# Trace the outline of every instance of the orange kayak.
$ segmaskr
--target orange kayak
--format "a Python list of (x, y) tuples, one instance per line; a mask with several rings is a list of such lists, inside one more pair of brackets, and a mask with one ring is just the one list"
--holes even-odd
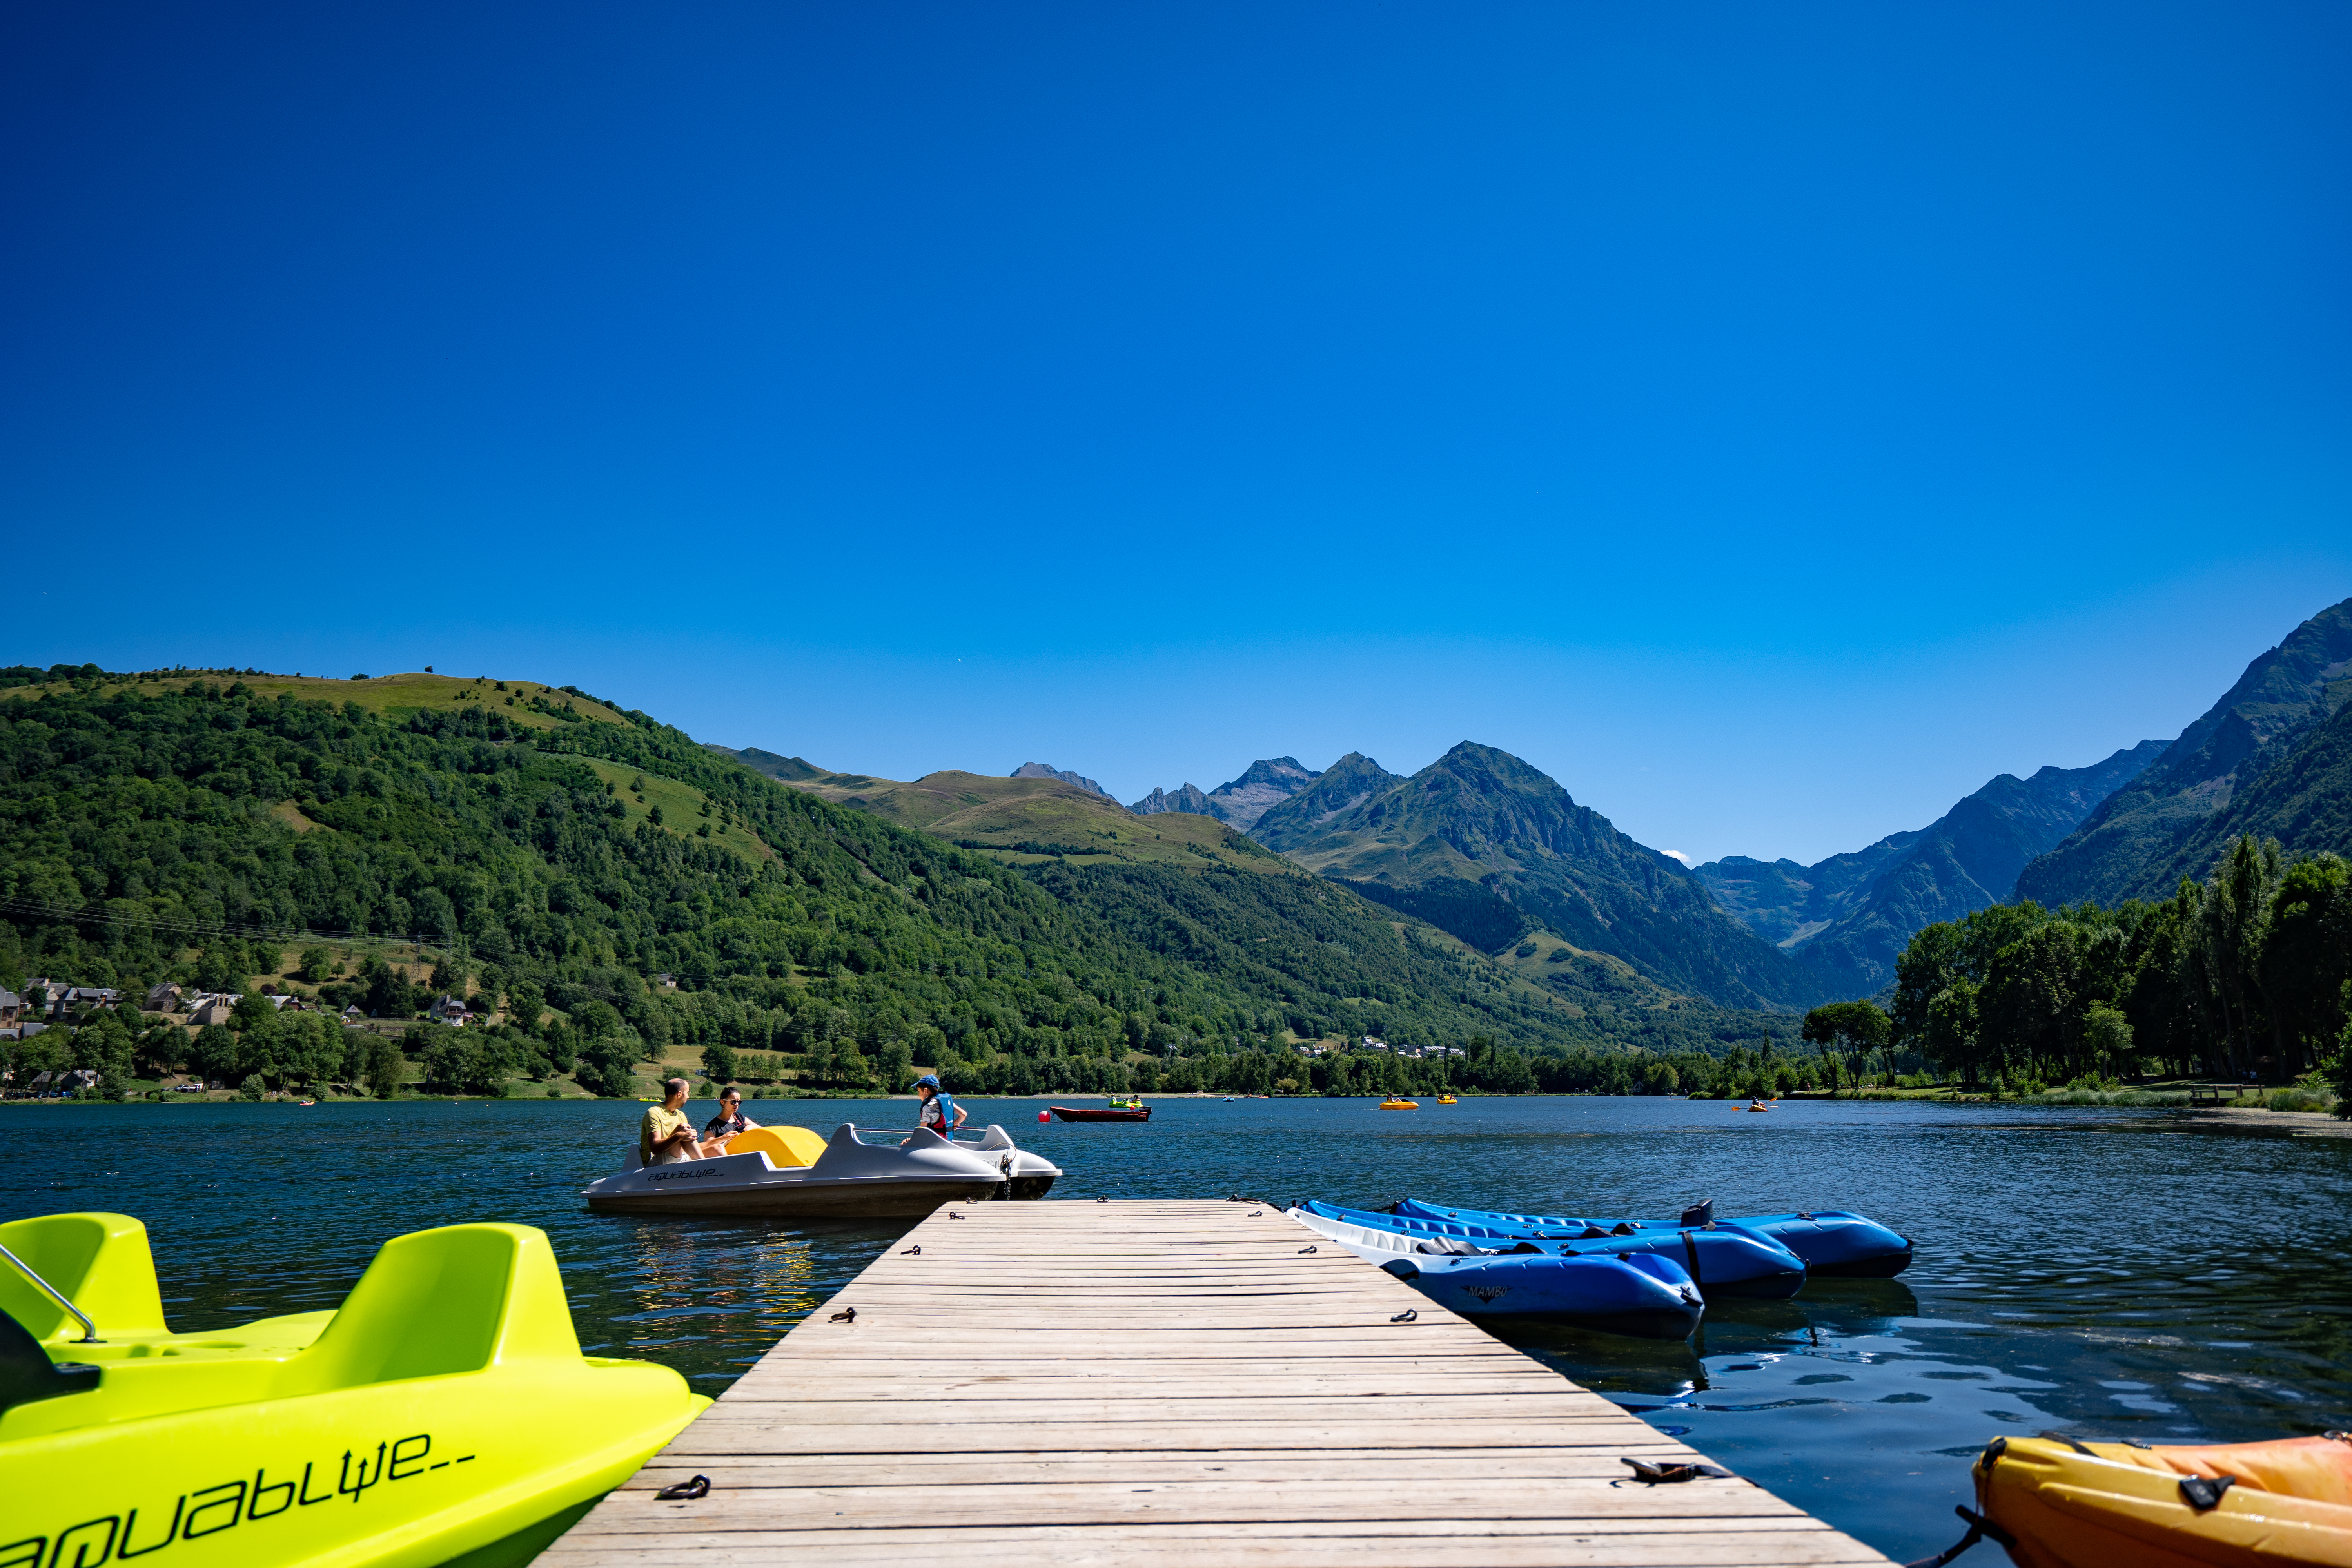
[(2125, 1443), (2013, 1438), (1995, 1439), (1972, 1467), (1980, 1513), (2016, 1540), (2008, 1552), (2018, 1568), (2229, 1568), (2238, 1564), (2284, 1568), (2305, 1564), (2352, 1568), (2352, 1435), (2334, 1435), (2243, 1444), (2145, 1447)]

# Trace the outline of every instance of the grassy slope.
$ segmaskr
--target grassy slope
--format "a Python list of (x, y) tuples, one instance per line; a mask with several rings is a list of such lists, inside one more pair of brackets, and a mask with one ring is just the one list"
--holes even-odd
[[(565, 721), (527, 706), (534, 695), (557, 707), (569, 706), (583, 721), (625, 724), (624, 715), (604, 704), (569, 694), (541, 681), (507, 679), (502, 692), (495, 677), (462, 678), (421, 672), (396, 674), (360, 680), (284, 675), (239, 676), (194, 670), (155, 679), (99, 682), (94, 689), (132, 691), (148, 696), (182, 689), (193, 679), (208, 679), (226, 686), (238, 679), (263, 700), (290, 693), (299, 700), (352, 703), (398, 722), (427, 709), (457, 712), (472, 706), (500, 710), (510, 723), (535, 730), (566, 728)], [(61, 681), (0, 689), (0, 700), (31, 700), (65, 684)]]
[(793, 784), (831, 801), (951, 840), (968, 840), (1000, 850), (999, 858), (1018, 864), (1037, 864), (1047, 857), (1013, 852), (1013, 844), (1030, 842), (1091, 850), (1087, 855), (1066, 857), (1076, 863), (1160, 863), (1199, 868), (1215, 863), (1270, 874), (1296, 874), (1283, 860), (1212, 817), (1173, 812), (1139, 818), (1116, 803), (1059, 780), (1004, 777), (943, 769), (908, 783), (854, 773), (830, 773)]
[[(654, 773), (593, 758), (582, 759), (599, 777), (614, 785), (625, 812), (625, 824), (631, 831), (648, 818), (651, 808), (658, 805), (664, 815), (663, 829), (681, 838), (696, 837), (697, 827), (707, 823), (712, 827), (710, 841), (752, 864), (773, 858), (773, 850), (739, 820), (726, 820), (719, 815), (703, 816), (709, 795), (693, 786)], [(642, 799), (628, 787), (638, 781), (645, 784)]]

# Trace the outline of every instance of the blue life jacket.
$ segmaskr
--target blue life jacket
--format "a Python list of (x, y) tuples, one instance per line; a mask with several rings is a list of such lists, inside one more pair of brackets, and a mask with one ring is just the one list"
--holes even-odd
[(939, 1110), (940, 1121), (935, 1130), (942, 1138), (951, 1142), (956, 1112), (956, 1106), (951, 1095), (942, 1088), (935, 1093), (932, 1102)]

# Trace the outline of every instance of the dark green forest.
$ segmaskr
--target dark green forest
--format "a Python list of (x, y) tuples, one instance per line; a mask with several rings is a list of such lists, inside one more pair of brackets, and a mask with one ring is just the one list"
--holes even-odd
[(2183, 877), (2170, 900), (2046, 909), (2032, 901), (1994, 907), (1917, 931), (1899, 961), (1891, 1016), (1894, 1038), (1965, 1083), (2011, 1086), (2087, 1084), (2147, 1074), (2281, 1082), (2342, 1059), (2352, 1004), (2352, 868), (2333, 853), (2291, 861), (2275, 844), (2241, 837), (2203, 882)]
[[(321, 978), (320, 995), (386, 1016), (409, 1016), (429, 996), (383, 962), (417, 942), (436, 950), (436, 985), (475, 988), (509, 1012), (509, 1024), (459, 1045), (453, 1031), (416, 1031), (429, 1081), (458, 1088), (497, 1068), (485, 1055), (621, 1090), (628, 1063), (673, 1043), (791, 1055), (811, 1081), (857, 1085), (910, 1060), (934, 1064), (971, 1089), (1346, 1087), (1350, 1067), (1307, 1064), (1283, 1037), (1362, 1035), (1474, 1049), (1450, 1070), (1504, 1088), (1640, 1084), (1645, 1068), (1623, 1056), (1626, 1038), (1696, 1059), (1760, 1029), (1714, 1011), (1599, 1027), (1513, 990), (1493, 967), (1336, 885), (1300, 876), (1144, 866), (1014, 868), (767, 780), (647, 717), (524, 731), (480, 707), (389, 720), (351, 703), (258, 699), (238, 680), (198, 679), (163, 694), (110, 693), (87, 676), (0, 707), (0, 982), (38, 975), (134, 993), (166, 978), (231, 989), (321, 937), (364, 952), (350, 973)], [(137, 1049), (189, 1049), (210, 1076), (381, 1080), (385, 1065), (300, 1023), (254, 1016), (191, 1048), (183, 1031), (147, 1031)], [(677, 779), (704, 793), (715, 821), (749, 827), (774, 856), (753, 861), (674, 825), (625, 824), (619, 795), (583, 760), (590, 756)]]

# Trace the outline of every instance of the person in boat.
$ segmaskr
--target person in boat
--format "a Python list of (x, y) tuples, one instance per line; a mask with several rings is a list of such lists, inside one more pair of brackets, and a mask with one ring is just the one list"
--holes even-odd
[(721, 1092), (719, 1115), (706, 1124), (701, 1135), (700, 1151), (703, 1157), (713, 1157), (725, 1153), (728, 1141), (740, 1133), (757, 1128), (761, 1125), (743, 1115), (741, 1095), (739, 1089), (730, 1086)]
[(919, 1125), (928, 1128), (943, 1138), (950, 1138), (953, 1131), (961, 1126), (968, 1113), (953, 1100), (936, 1075), (927, 1074), (917, 1080), (914, 1088), (921, 1102), (919, 1113)]
[(683, 1108), (689, 1086), (686, 1079), (673, 1078), (665, 1082), (666, 1098), (661, 1104), (649, 1107), (641, 1124), (640, 1155), (643, 1164), (652, 1166), (703, 1158), (703, 1149)]

